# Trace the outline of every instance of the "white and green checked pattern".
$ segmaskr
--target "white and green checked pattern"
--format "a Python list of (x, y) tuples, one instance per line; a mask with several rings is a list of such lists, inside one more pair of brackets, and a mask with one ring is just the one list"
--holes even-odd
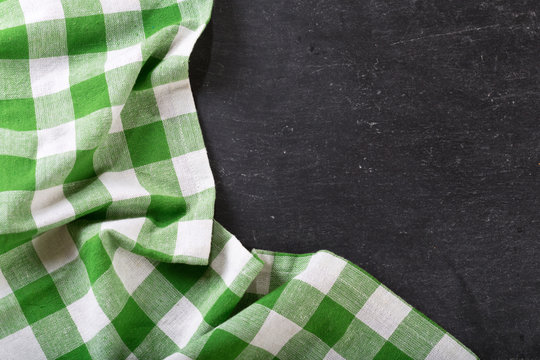
[(0, 256), (0, 349), (0, 359), (55, 359), (61, 357), (69, 359), (162, 359), (186, 346), (190, 339), (206, 333), (226, 319), (262, 266), (261, 262), (244, 249), (237, 240), (216, 224), (208, 266), (162, 263), (137, 255), (107, 239), (103, 240), (96, 236), (88, 238), (72, 226), (62, 226), (37, 237), (31, 242), (10, 251)]
[(252, 255), (231, 235), (215, 222), (209, 266), (200, 266), (159, 262), (137, 255), (107, 239), (86, 236), (75, 226), (62, 226), (0, 256), (0, 359), (9, 359), (276, 359), (475, 359), (474, 355), (447, 333), (411, 307), (358, 267), (328, 252), (305, 255), (296, 255), (254, 250)]
[(12, 248), (49, 229), (86, 217), (102, 221), (102, 226), (94, 233), (122, 237), (117, 241), (139, 244), (140, 253), (161, 260), (206, 264), (210, 247), (215, 189), (195, 110), (188, 79), (188, 57), (194, 43), (209, 18), (211, 4), (207, 1), (146, 0), (5, 0), (0, 3), (0, 169), (0, 239), (3, 251)]
[(188, 81), (188, 60), (192, 47), (209, 19), (212, 0), (0, 0), (0, 359), (448, 359), (475, 359), (469, 350), (358, 267), (326, 251), (303, 256), (256, 250), (250, 254), (237, 239), (212, 220), (215, 194), (214, 185)]

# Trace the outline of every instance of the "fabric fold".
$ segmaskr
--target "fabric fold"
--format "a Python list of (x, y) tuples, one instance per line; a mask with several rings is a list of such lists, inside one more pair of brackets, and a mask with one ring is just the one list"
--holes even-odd
[[(5, 252), (49, 230), (67, 224), (88, 236), (112, 238), (127, 249), (160, 261), (207, 264), (210, 248), (215, 189), (188, 79), (188, 59), (195, 42), (209, 20), (212, 3), (205, 1), (163, 2), (115, 1), (110, 0), (82, 2), (75, 5), (57, 0), (41, 2), (7, 0), (1, 5), (12, 10), (0, 12), (0, 37), (3, 43), (13, 41), (0, 49), (0, 69), (4, 78), (0, 83), (0, 100), (3, 111), (1, 136), (16, 139), (1, 148), (0, 163), (5, 173), (0, 188), (0, 252)], [(7, 118), (18, 116), (17, 122)]]

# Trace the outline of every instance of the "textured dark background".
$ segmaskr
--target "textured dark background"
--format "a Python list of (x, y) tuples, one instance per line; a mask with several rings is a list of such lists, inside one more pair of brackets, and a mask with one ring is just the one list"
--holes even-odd
[(538, 0), (471, 1), (319, 0), (217, 0), (210, 25), (197, 45), (192, 60), (192, 81), (203, 130), (217, 183), (218, 196), (216, 217), (247, 246), (290, 252), (310, 252), (324, 248), (354, 261), (462, 341), (482, 358), (540, 358), (540, 104), (539, 78), (540, 40)]

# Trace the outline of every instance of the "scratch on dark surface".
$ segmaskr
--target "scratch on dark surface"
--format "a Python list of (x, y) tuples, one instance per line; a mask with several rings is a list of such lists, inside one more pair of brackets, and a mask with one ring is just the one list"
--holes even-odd
[(458, 35), (471, 32), (481, 31), (483, 30), (499, 28), (501, 24), (490, 25), (481, 27), (462, 29), (463, 30), (454, 31), (443, 33), (433, 34), (415, 38), (403, 40), (396, 42), (390, 44), (390, 46), (419, 41), (426, 39)]

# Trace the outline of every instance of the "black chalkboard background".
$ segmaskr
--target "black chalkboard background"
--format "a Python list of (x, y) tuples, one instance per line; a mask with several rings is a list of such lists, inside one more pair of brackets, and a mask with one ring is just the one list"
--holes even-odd
[(289, 252), (309, 252), (327, 248), (361, 266), (484, 358), (540, 358), (540, 96), (539, 81), (540, 55), (539, 4), (537, 0), (464, 1), (328, 0), (216, 0), (211, 24), (197, 45), (191, 63), (192, 84), (218, 190), (216, 217), (247, 246)]

